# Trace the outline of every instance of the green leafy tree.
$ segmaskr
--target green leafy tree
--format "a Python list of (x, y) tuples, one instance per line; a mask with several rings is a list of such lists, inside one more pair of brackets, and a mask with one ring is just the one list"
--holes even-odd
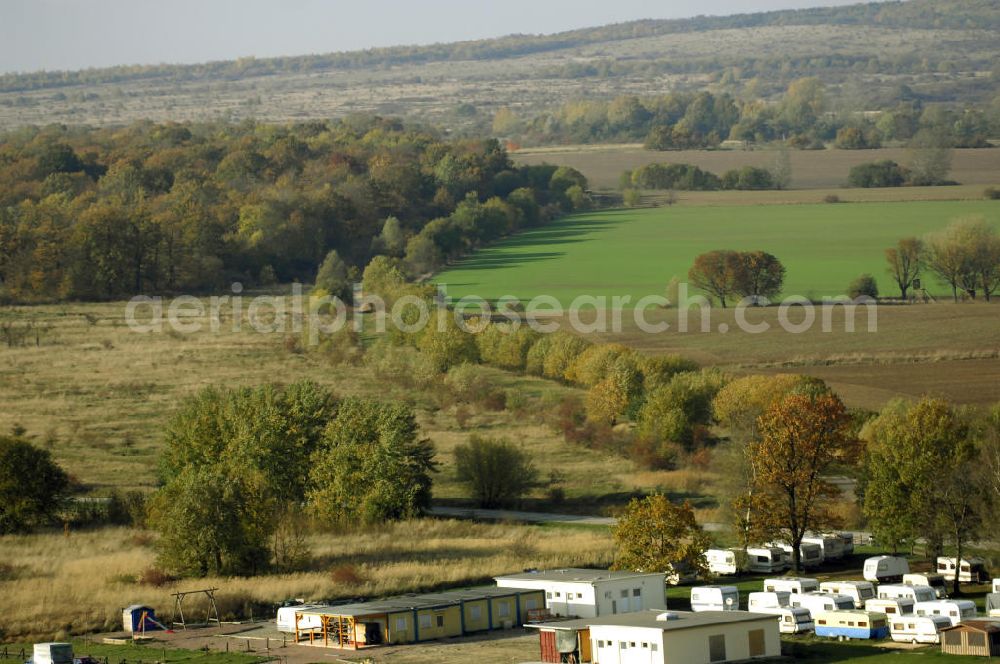
[(472, 496), (482, 508), (500, 508), (515, 505), (530, 491), (538, 485), (538, 474), (527, 451), (502, 438), (487, 438), (472, 436), (468, 443), (458, 445), (454, 452), (457, 480), (466, 486)]
[(877, 283), (874, 277), (869, 274), (863, 274), (852, 281), (848, 288), (848, 295), (852, 298), (865, 297), (877, 299), (879, 293)]
[(36, 527), (53, 521), (63, 506), (69, 490), (69, 479), (65, 472), (52, 460), (49, 452), (39, 448), (19, 435), (0, 436), (0, 534), (25, 533)]
[(655, 494), (642, 499), (633, 499), (611, 530), (616, 550), (613, 569), (670, 573), (681, 567), (702, 574), (708, 572), (703, 553), (711, 544), (710, 539), (696, 521), (691, 503), (687, 502), (681, 504), (673, 503), (663, 494)]
[(413, 411), (403, 404), (386, 404), (360, 399), (346, 399), (340, 404), (336, 416), (327, 426), (320, 444), (312, 456), (310, 475), (311, 487), (307, 495), (308, 504), (317, 517), (327, 523), (341, 525), (361, 523), (376, 523), (419, 516), (429, 507), (431, 495), (431, 474), (436, 471), (433, 444), (418, 437), (418, 428)]
[(331, 250), (326, 256), (317, 273), (315, 280), (315, 289), (314, 294), (327, 294), (337, 297), (346, 302), (351, 300), (352, 288), (349, 267), (341, 258), (337, 250)]

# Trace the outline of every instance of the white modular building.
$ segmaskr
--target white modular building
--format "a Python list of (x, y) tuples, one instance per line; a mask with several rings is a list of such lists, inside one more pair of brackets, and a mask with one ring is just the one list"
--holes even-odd
[(534, 571), (495, 577), (498, 587), (544, 590), (546, 607), (553, 616), (588, 618), (647, 610), (666, 610), (665, 574), (661, 573), (645, 573), (572, 568), (543, 571)]

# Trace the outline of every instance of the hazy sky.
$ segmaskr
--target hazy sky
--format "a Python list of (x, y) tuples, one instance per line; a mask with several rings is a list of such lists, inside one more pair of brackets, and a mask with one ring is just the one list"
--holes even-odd
[(299, 55), (403, 44), (421, 44), (483, 38), (514, 33), (544, 33), (642, 18), (672, 18), (708, 14), (727, 14), (796, 7), (853, 4), (856, 0), (598, 0), (59, 0), (0, 0), (0, 72), (87, 68), (122, 64), (189, 63), (249, 56)]

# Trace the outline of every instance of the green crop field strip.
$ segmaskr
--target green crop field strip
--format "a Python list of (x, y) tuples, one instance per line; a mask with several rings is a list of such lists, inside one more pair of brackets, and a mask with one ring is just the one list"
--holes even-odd
[[(662, 295), (669, 280), (675, 276), (683, 280), (696, 255), (712, 249), (765, 250), (777, 256), (787, 268), (784, 294), (817, 297), (844, 294), (849, 282), (863, 272), (878, 277), (884, 295), (894, 293), (884, 269), (883, 250), (904, 236), (924, 234), (944, 228), (952, 218), (980, 215), (995, 224), (1000, 223), (1000, 205), (987, 201), (922, 201), (918, 202), (828, 204), (740, 207), (682, 207), (604, 211), (575, 215), (513, 237), (477, 253), (436, 277), (452, 297), (477, 296), (492, 300), (508, 294), (524, 299), (544, 294), (554, 296), (565, 306), (579, 295), (607, 296), (630, 295), (632, 304), (646, 295)], [(932, 291), (941, 294), (947, 289), (928, 279)]]

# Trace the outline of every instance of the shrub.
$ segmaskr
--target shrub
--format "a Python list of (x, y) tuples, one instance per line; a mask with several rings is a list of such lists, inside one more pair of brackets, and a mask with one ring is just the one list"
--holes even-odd
[(640, 189), (675, 190), (695, 191), (700, 190), (716, 190), (720, 188), (720, 181), (719, 177), (696, 166), (688, 164), (674, 164), (652, 163), (640, 167), (632, 172), (631, 179), (633, 186)]
[(721, 185), (723, 189), (732, 190), (768, 190), (778, 188), (776, 184), (772, 173), (767, 169), (748, 165), (741, 168), (728, 171), (721, 177)]
[(155, 567), (150, 567), (141, 572), (138, 577), (138, 583), (144, 585), (148, 585), (156, 587), (161, 587), (172, 583), (178, 580), (178, 577), (174, 576), (159, 568)]
[(592, 386), (606, 377), (611, 368), (619, 357), (633, 352), (622, 344), (612, 343), (591, 345), (575, 358), (568, 368), (564, 376), (566, 380), (586, 386)]
[(548, 343), (541, 361), (541, 375), (547, 378), (563, 381), (570, 364), (589, 347), (590, 343), (573, 334), (559, 331), (546, 336)]
[(447, 374), (444, 378), (444, 382), (457, 400), (467, 402), (476, 402), (481, 400), (489, 393), (491, 386), (490, 380), (485, 374), (483, 367), (468, 363), (463, 363), (449, 369)]
[(836, 204), (842, 202), (839, 196), (835, 194), (829, 194), (823, 197), (823, 202), (829, 204)]
[(333, 582), (338, 585), (351, 586), (358, 586), (364, 584), (367, 580), (365, 576), (357, 566), (349, 563), (345, 563), (333, 567), (330, 571), (330, 577)]
[(988, 200), (1000, 200), (1000, 188), (993, 187), (989, 187), (984, 190), (984, 198)]
[(849, 185), (853, 187), (866, 188), (899, 187), (906, 183), (908, 176), (907, 170), (894, 161), (890, 160), (882, 160), (882, 161), (860, 164), (851, 169), (848, 178)]
[(638, 207), (642, 201), (642, 194), (638, 189), (629, 187), (623, 190), (623, 204), (627, 207)]
[(644, 376), (644, 385), (647, 391), (666, 384), (676, 375), (680, 373), (698, 371), (700, 367), (696, 362), (678, 355), (658, 355), (660, 356), (644, 357), (640, 365)]
[(539, 334), (526, 325), (516, 325), (509, 323), (498, 323), (488, 325), (483, 331), (475, 336), (476, 342), (481, 359), (484, 363), (504, 369), (511, 370), (524, 370), (529, 352), (533, 345), (539, 339)]
[(863, 274), (850, 283), (848, 289), (848, 293), (851, 298), (856, 298), (862, 296), (866, 296), (874, 299), (878, 299), (878, 288), (875, 278), (869, 274)]
[(526, 451), (505, 439), (473, 436), (468, 443), (460, 445), (454, 451), (457, 479), (468, 487), (471, 495), (482, 508), (494, 508), (508, 506), (517, 502), (529, 491), (537, 485), (537, 473)]

